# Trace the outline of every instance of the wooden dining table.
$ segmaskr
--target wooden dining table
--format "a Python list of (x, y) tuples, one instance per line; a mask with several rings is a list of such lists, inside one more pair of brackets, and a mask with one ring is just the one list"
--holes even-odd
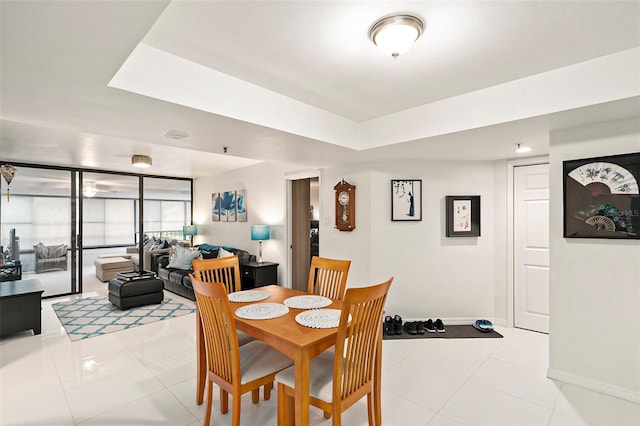
[[(320, 329), (310, 328), (296, 323), (295, 316), (304, 310), (291, 308), (287, 314), (278, 318), (257, 320), (243, 319), (234, 315), (236, 328), (271, 346), (293, 360), (295, 372), (294, 404), (295, 408), (295, 425), (309, 425), (309, 410), (310, 360), (335, 344), (338, 328)], [(207, 369), (203, 330), (196, 302), (197, 379), (196, 401), (198, 405), (203, 403)], [(231, 303), (233, 310), (252, 303), (283, 303), (285, 299), (295, 296), (308, 295), (309, 293), (282, 287), (274, 285), (258, 288), (270, 293), (270, 298), (257, 302)], [(376, 424), (381, 424), (380, 385), (381, 351), (377, 350), (376, 375), (374, 397)], [(343, 302), (339, 300), (332, 300), (332, 304), (326, 307), (330, 309), (342, 309)], [(380, 333), (379, 349), (381, 349), (382, 333)]]

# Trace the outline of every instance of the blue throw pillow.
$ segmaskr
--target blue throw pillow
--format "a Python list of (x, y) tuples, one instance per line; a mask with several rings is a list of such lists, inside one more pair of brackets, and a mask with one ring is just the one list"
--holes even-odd
[(172, 268), (186, 270), (192, 270), (192, 260), (197, 259), (202, 259), (202, 255), (200, 251), (196, 249), (190, 249), (179, 245), (175, 247), (175, 254), (167, 266), (167, 268)]

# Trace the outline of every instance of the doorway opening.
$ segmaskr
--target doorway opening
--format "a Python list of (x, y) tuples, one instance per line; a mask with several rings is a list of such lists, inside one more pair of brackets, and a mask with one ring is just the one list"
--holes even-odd
[(290, 258), (291, 272), (290, 277), (291, 289), (306, 290), (309, 271), (312, 256), (318, 256), (320, 252), (320, 180), (318, 176), (290, 179), (290, 195), (289, 199), (290, 209)]

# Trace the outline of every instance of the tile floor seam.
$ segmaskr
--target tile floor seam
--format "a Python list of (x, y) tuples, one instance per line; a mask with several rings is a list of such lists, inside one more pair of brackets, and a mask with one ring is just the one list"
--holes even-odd
[(532, 368), (532, 367), (507, 360), (489, 355), (489, 357), (495, 360), (507, 363), (511, 365), (524, 368), (530, 371), (531, 371), (538, 373), (542, 373), (546, 378), (546, 374), (548, 367), (543, 370), (544, 369)]
[(548, 425), (550, 425), (553, 418), (553, 416), (556, 412), (556, 408), (561, 395), (562, 395), (562, 390), (564, 386), (565, 385), (561, 382), (557, 381), (558, 382), (560, 386), (558, 390), (558, 394), (556, 396), (552, 409), (551, 415), (549, 420)]
[(437, 411), (436, 415), (442, 415), (464, 425), (465, 423), (458, 419), (447, 416), (441, 413), (441, 411), (460, 391), (468, 383), (472, 384), (476, 384), (470, 381), (473, 375), (485, 364), (489, 357), (488, 354), (483, 361), (478, 366), (475, 370), (466, 377), (466, 379), (446, 401), (442, 405)]
[[(184, 409), (197, 421), (199, 421), (200, 420), (192, 410), (190, 410), (188, 406), (180, 399), (178, 395), (171, 390), (171, 388), (166, 388), (169, 392)], [(195, 396), (194, 399), (194, 403), (196, 407), (200, 407), (204, 404), (206, 408), (206, 398), (207, 396), (205, 391), (203, 402), (200, 404), (195, 403)], [(177, 383), (179, 384), (192, 379), (186, 379), (182, 382)], [(177, 385), (177, 384), (172, 386), (172, 387)], [(213, 403), (212, 405), (212, 410), (213, 408)]]
[(118, 409), (130, 404), (141, 400), (149, 397), (163, 391), (168, 389), (159, 389), (157, 391), (143, 395), (137, 398), (131, 400), (119, 405), (110, 408), (91, 417), (86, 419), (79, 423), (76, 421), (74, 416), (74, 421), (77, 426), (80, 426), (107, 413), (111, 412)]
[(55, 370), (57, 379), (63, 394), (65, 401), (67, 407), (66, 407), (73, 421), (74, 425), (78, 425), (78, 422), (71, 407), (70, 401), (63, 383), (60, 371), (58, 366), (53, 355), (52, 350), (48, 341), (43, 340), (46, 346), (53, 363)]
[(479, 383), (472, 382), (471, 384), (485, 388), (511, 397), (537, 406), (546, 410), (551, 410), (553, 413), (553, 409), (550, 408), (533, 401), (520, 397), (511, 393), (506, 392), (502, 390), (498, 389)]

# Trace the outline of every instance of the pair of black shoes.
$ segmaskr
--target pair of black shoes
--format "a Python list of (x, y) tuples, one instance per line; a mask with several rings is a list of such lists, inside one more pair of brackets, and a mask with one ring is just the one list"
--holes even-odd
[(384, 333), (389, 336), (394, 335), (402, 335), (403, 323), (402, 319), (399, 315), (395, 315), (395, 317), (386, 316), (384, 322)]
[(443, 323), (441, 319), (437, 319), (436, 322), (431, 319), (425, 321), (419, 321), (409, 322), (405, 323), (404, 328), (408, 333), (412, 335), (423, 334), (426, 332), (431, 333), (441, 332), (441, 333), (445, 332), (445, 328)]

